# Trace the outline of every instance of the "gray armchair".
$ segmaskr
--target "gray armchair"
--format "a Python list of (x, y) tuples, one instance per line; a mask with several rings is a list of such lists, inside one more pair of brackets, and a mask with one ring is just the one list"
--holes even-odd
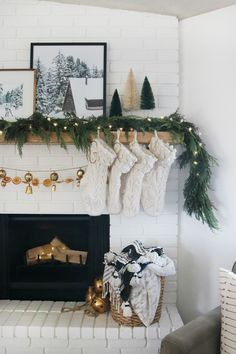
[(163, 339), (161, 346), (160, 354), (220, 354), (220, 335), (221, 321), (220, 306), (204, 315), (200, 316), (194, 320), (182, 327), (168, 335)]
[[(220, 307), (218, 307), (204, 315), (198, 317), (194, 320), (188, 323), (184, 326), (169, 334), (164, 338), (161, 344), (161, 349), (160, 354), (220, 354), (220, 340), (221, 318)], [(236, 261), (233, 266), (232, 270), (236, 275)]]
[[(161, 349), (160, 354), (220, 354), (220, 340), (221, 318), (220, 307), (218, 307), (204, 315), (198, 317), (194, 320), (188, 323), (184, 326), (169, 334), (164, 338), (161, 344)], [(233, 266), (232, 270), (236, 275), (236, 261)]]
[[(200, 316), (177, 330), (166, 336), (162, 341), (161, 347), (160, 354), (220, 354), (220, 343), (221, 321), (221, 314), (220, 307), (218, 307), (204, 315)], [(235, 262), (232, 269), (233, 272), (236, 273), (236, 262)]]

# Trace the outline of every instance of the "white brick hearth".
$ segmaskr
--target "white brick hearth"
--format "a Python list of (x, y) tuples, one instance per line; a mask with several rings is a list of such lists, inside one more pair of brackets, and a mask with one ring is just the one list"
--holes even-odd
[(69, 306), (74, 307), (77, 303), (70, 302), (34, 301), (0, 300), (0, 354), (107, 354), (139, 354), (143, 353), (152, 354), (158, 354), (161, 340), (164, 336), (182, 325), (182, 321), (174, 305), (164, 305), (160, 322), (147, 328), (143, 327), (121, 327), (113, 320), (110, 313), (100, 315), (96, 318), (85, 315), (83, 311), (61, 313), (62, 306)]

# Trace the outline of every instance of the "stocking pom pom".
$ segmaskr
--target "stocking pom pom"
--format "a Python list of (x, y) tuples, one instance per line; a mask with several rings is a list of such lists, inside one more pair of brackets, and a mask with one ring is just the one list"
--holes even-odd
[(138, 263), (134, 262), (130, 263), (127, 267), (127, 271), (131, 272), (132, 273), (138, 273), (141, 269), (140, 265)]
[(131, 317), (132, 315), (132, 311), (128, 301), (122, 303), (123, 315), (125, 317)]
[(110, 251), (111, 252), (105, 253), (104, 258), (104, 259), (107, 264), (111, 264), (114, 260), (116, 255), (114, 252)]

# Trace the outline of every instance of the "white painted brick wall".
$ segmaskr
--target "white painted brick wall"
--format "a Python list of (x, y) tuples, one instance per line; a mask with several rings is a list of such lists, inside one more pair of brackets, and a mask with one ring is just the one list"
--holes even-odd
[[(149, 78), (156, 98), (157, 108), (151, 112), (154, 117), (172, 113), (178, 106), (178, 21), (175, 17), (129, 11), (115, 10), (65, 4), (61, 4), (35, 0), (0, 0), (0, 68), (29, 68), (30, 42), (54, 42), (58, 41), (69, 42), (103, 41), (108, 43), (107, 82), (108, 106), (116, 87), (122, 95), (128, 72), (132, 66), (140, 91), (145, 74)], [(147, 245), (161, 245), (177, 264), (178, 204), (178, 169), (173, 166), (168, 182), (165, 208), (162, 214), (156, 218), (150, 217), (141, 212), (136, 218), (126, 218), (122, 216), (111, 216), (111, 247), (115, 250), (119, 250), (130, 242), (137, 238), (141, 240)], [(71, 185), (58, 185), (56, 193), (52, 193), (44, 187), (35, 188), (32, 196), (25, 195), (23, 186), (15, 186), (11, 185), (0, 189), (0, 212), (5, 213), (82, 213), (83, 209), (79, 189)], [(17, 168), (44, 169), (85, 165), (85, 157), (77, 152), (73, 146), (69, 146), (67, 152), (54, 145), (49, 149), (44, 145), (24, 147), (22, 160), (13, 145), (0, 146), (0, 165)], [(176, 275), (167, 279), (165, 291), (165, 301), (169, 303), (176, 303)], [(110, 329), (110, 338), (116, 338), (116, 327)], [(35, 323), (35, 337), (38, 337), (39, 324)], [(79, 336), (70, 327), (75, 339)], [(74, 318), (75, 324), (82, 319)], [(44, 173), (37, 177), (46, 178)], [(143, 114), (151, 113), (146, 111)]]
[(45, 1), (33, 0), (34, 1), (0, 0), (0, 68), (29, 68), (30, 43), (39, 41), (50, 42), (69, 42), (104, 41), (108, 43), (107, 81), (108, 109), (115, 87), (122, 96), (129, 68), (133, 68), (137, 80), (139, 91), (146, 74), (150, 80), (158, 107), (150, 114), (159, 116), (172, 113), (178, 106), (178, 21), (175, 17), (130, 11), (105, 9), (67, 4), (49, 3)]

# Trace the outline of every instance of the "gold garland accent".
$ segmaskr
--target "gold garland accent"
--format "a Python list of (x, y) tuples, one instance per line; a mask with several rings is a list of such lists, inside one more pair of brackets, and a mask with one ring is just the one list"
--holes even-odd
[[(57, 188), (56, 184), (62, 183), (69, 184), (75, 181), (78, 188), (82, 179), (85, 173), (84, 168), (88, 166), (81, 166), (83, 167), (78, 167), (55, 169), (49, 171), (47, 170), (31, 170), (21, 169), (9, 167), (2, 167), (0, 170), (0, 185), (4, 188), (10, 183), (15, 184), (13, 185), (18, 185), (22, 183), (26, 185), (25, 193), (29, 195), (33, 194), (33, 188), (31, 187), (36, 187), (40, 185), (40, 184), (47, 188), (51, 187), (51, 192), (55, 192)], [(59, 179), (59, 172), (66, 171), (70, 170), (77, 170), (75, 178), (70, 176), (62, 180)], [(24, 177), (16, 176), (12, 177), (8, 176), (7, 170), (12, 171), (16, 171), (25, 172)], [(33, 176), (33, 173), (49, 173), (49, 178), (45, 178), (42, 180)]]

